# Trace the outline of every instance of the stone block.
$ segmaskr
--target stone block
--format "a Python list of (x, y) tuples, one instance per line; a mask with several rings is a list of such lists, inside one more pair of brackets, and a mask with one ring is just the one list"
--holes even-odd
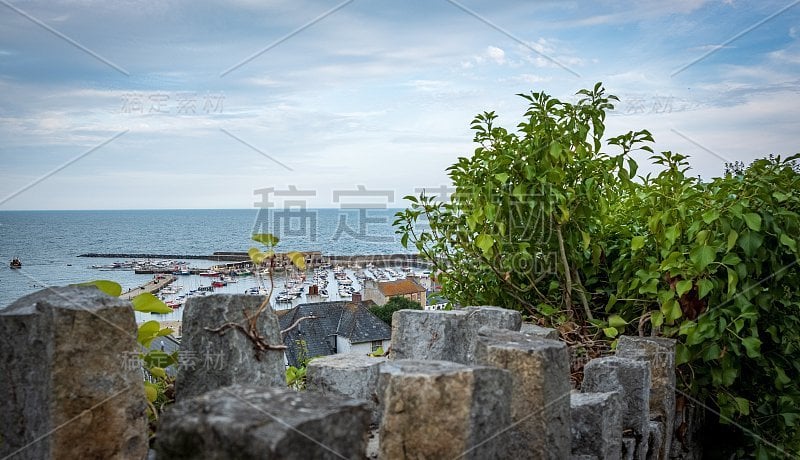
[(544, 339), (557, 340), (559, 339), (559, 335), (556, 329), (542, 327), (531, 323), (522, 323), (520, 331), (529, 335), (539, 337)]
[(383, 412), (379, 438), (379, 458), (386, 459), (413, 458), (455, 458), (478, 459), (507, 458), (506, 441), (503, 432), (510, 424), (511, 375), (506, 370), (480, 366), (467, 366), (447, 361), (395, 360), (381, 365), (379, 386), (381, 407)]
[(624, 431), (631, 430), (632, 434), (636, 441), (634, 458), (638, 460), (644, 460), (646, 456), (649, 428), (649, 401), (650, 379), (650, 364), (646, 361), (639, 361), (614, 356), (590, 360), (584, 367), (584, 377), (582, 385), (582, 392), (612, 392), (616, 391), (620, 393), (623, 412), (622, 418)]
[(193, 398), (185, 398), (171, 406), (163, 415), (159, 427), (155, 448), (160, 459), (223, 459), (234, 458), (246, 460), (271, 458), (288, 459), (361, 459), (365, 457), (370, 414), (362, 402), (330, 395), (306, 392), (296, 392), (287, 388), (234, 385), (217, 389)]
[(419, 359), (456, 361), (458, 352), (455, 348), (461, 334), (460, 328), (462, 324), (465, 313), (460, 310), (441, 311), (401, 310), (394, 313), (392, 319), (392, 331), (390, 359)]
[(519, 331), (521, 323), (521, 316), (519, 312), (491, 306), (478, 306), (459, 310), (441, 311), (400, 310), (393, 314), (392, 341), (390, 359), (412, 359), (445, 360), (465, 364), (474, 364), (475, 346), (479, 329), (485, 326)]
[(592, 456), (600, 460), (616, 460), (622, 457), (622, 412), (619, 393), (615, 392), (607, 393), (571, 393), (571, 450), (573, 458), (583, 455)]
[(477, 341), (476, 356), (477, 364), (507, 369), (512, 376), (511, 405), (511, 414), (513, 426), (508, 433), (508, 444), (516, 459), (566, 459), (570, 453), (570, 368), (567, 347), (563, 342), (539, 338), (522, 332), (499, 329), (481, 328)]
[[(286, 387), (284, 357), (283, 350), (268, 350), (257, 355), (252, 342), (245, 334), (235, 328), (229, 328), (222, 333), (209, 331), (231, 322), (244, 323), (244, 309), (251, 313), (256, 311), (262, 300), (261, 296), (235, 295), (215, 295), (189, 299), (184, 309), (182, 326), (183, 332), (180, 349), (184, 362), (180, 367), (176, 381), (176, 400), (200, 395), (208, 391), (234, 384), (243, 384), (263, 386)], [(264, 336), (270, 345), (284, 346), (277, 317), (270, 307), (260, 314), (257, 326), (260, 334)]]
[(663, 453), (663, 444), (665, 437), (664, 425), (661, 421), (651, 420), (649, 423), (649, 430), (648, 447), (647, 460), (657, 460)]
[(357, 354), (336, 354), (313, 359), (307, 366), (307, 390), (346, 397), (365, 401), (373, 416), (373, 422), (378, 423), (380, 415), (377, 409), (377, 389), (379, 373), (379, 366), (388, 360), (384, 357), (373, 357)]
[(0, 417), (0, 458), (38, 459), (107, 458), (112, 459), (145, 458), (148, 450), (146, 407), (142, 369), (139, 362), (134, 314), (130, 302), (109, 296), (93, 287), (62, 287), (46, 289), (21, 298), (0, 312), (0, 392), (3, 396), (2, 413)]
[(625, 460), (635, 460), (637, 453), (637, 446), (638, 442), (637, 438), (625, 436), (622, 440), (622, 454), (621, 458)]
[(676, 340), (667, 338), (649, 337), (621, 336), (618, 343), (616, 354), (620, 357), (650, 362), (651, 379), (650, 398), (650, 418), (659, 421), (663, 424), (665, 434), (659, 450), (655, 460), (664, 460), (668, 458), (671, 447), (672, 434), (674, 430), (676, 403), (675, 384), (676, 386), (675, 358)]

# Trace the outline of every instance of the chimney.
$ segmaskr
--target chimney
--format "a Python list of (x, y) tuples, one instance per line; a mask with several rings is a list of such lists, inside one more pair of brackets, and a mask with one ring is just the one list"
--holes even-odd
[(352, 302), (361, 302), (362, 300), (362, 296), (361, 292), (353, 292), (352, 295)]

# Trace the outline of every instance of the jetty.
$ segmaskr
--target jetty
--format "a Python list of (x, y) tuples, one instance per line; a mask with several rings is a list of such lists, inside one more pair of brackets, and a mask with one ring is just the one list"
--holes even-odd
[[(403, 265), (419, 267), (431, 267), (430, 263), (422, 258), (419, 254), (411, 253), (349, 255), (324, 255), (317, 251), (302, 251), (306, 256), (307, 267), (312, 268), (325, 264), (338, 265), (359, 265), (364, 266), (371, 264), (378, 266), (384, 266)], [(202, 255), (139, 253), (92, 253), (82, 254), (77, 257), (130, 259), (152, 259), (181, 260), (198, 259), (225, 262), (232, 262), (219, 267), (237, 268), (249, 266), (250, 261), (249, 256), (246, 252), (239, 252), (217, 251), (210, 255)], [(148, 268), (138, 270), (137, 273), (144, 274), (167, 273), (170, 269), (152, 269)], [(275, 255), (280, 259), (285, 259), (285, 254), (279, 253)], [(192, 269), (192, 274), (198, 274), (200, 269)]]
[(138, 295), (145, 293), (150, 293), (155, 294), (163, 288), (175, 281), (177, 277), (173, 275), (162, 275), (154, 278), (146, 284), (130, 290), (121, 294), (120, 298), (127, 300), (130, 300)]

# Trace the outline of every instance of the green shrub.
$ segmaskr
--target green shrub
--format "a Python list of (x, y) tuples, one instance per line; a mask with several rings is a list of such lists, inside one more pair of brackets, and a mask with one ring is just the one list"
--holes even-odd
[[(554, 326), (589, 345), (604, 342), (613, 348), (620, 334), (650, 333), (678, 339), (679, 391), (700, 401), (734, 434), (718, 441), (739, 456), (755, 455), (760, 458), (800, 452), (800, 314), (800, 269), (796, 235), (800, 235), (800, 179), (794, 157), (762, 159), (707, 182), (689, 175), (688, 157), (672, 152), (655, 153), (648, 144), (654, 140), (646, 129), (607, 138), (603, 121), (617, 97), (607, 95), (599, 82), (593, 89), (580, 91), (578, 103), (563, 102), (539, 92), (521, 96), (530, 104), (515, 133), (495, 125), (497, 116), (491, 111), (478, 115), (472, 122), (477, 147), (472, 157), (460, 159), (447, 170), (456, 190), (447, 203), (425, 195), (407, 197), (412, 207), (398, 213), (395, 225), (404, 245), (412, 244), (434, 266), (445, 297), (463, 305), (493, 304), (517, 309), (543, 323)], [(633, 156), (643, 153), (662, 170), (657, 175), (637, 176), (638, 165)]]

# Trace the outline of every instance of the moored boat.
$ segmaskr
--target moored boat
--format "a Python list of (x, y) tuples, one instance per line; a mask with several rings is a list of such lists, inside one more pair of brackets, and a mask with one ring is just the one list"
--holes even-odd
[(22, 264), (19, 258), (16, 257), (12, 259), (10, 263), (10, 268), (15, 269), (20, 269), (22, 266)]

